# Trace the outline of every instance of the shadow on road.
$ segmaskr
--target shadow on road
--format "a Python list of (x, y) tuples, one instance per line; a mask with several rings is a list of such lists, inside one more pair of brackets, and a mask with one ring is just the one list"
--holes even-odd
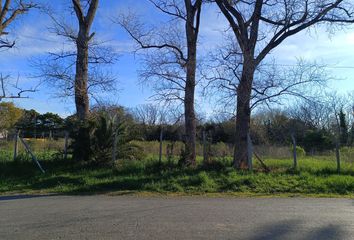
[(24, 199), (39, 198), (46, 197), (57, 196), (54, 194), (48, 194), (44, 195), (14, 195), (4, 196), (0, 196), (0, 201), (4, 201), (17, 200)]
[[(260, 228), (257, 235), (248, 240), (275, 240), (286, 239), (290, 238), (295, 235), (298, 236), (298, 231), (303, 231), (303, 224), (299, 225), (302, 222), (293, 220), (294, 221), (287, 221), (279, 223), (268, 224)], [(340, 225), (329, 224), (329, 225), (318, 228), (316, 228), (309, 232), (305, 233), (305, 231), (303, 237), (295, 238), (301, 240), (319, 240), (317, 239), (323, 240), (344, 239), (346, 235), (345, 231), (344, 231)]]

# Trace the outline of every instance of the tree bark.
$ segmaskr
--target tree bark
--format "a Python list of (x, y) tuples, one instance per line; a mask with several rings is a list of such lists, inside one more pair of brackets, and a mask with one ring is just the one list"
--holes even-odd
[(189, 60), (187, 67), (187, 74), (185, 90), (185, 99), (184, 103), (185, 115), (185, 137), (186, 135), (185, 144), (185, 163), (188, 165), (194, 165), (196, 161), (196, 125), (194, 105), (195, 98), (194, 93), (195, 95), (195, 82), (196, 60), (196, 51), (191, 51), (190, 55), (193, 55)]
[(77, 116), (82, 124), (78, 130), (78, 135), (76, 139), (79, 144), (74, 149), (73, 158), (80, 161), (85, 160), (89, 160), (90, 156), (90, 139), (87, 125), (85, 123), (89, 114), (88, 80), (89, 54), (89, 44), (95, 33), (89, 33), (98, 7), (99, 0), (93, 0), (89, 1), (89, 7), (85, 16), (84, 9), (81, 4), (81, 0), (72, 0), (73, 7), (79, 24), (79, 31), (76, 40), (76, 44), (77, 50), (75, 82), (74, 84), (76, 112)]
[(89, 101), (87, 88), (88, 78), (88, 46), (89, 38), (85, 24), (80, 24), (80, 29), (78, 37), (76, 42), (77, 48), (76, 74), (75, 77), (75, 100), (77, 115), (80, 120), (85, 120), (89, 113)]
[[(186, 1), (187, 17), (186, 26), (185, 24), (186, 31), (188, 54), (188, 60), (186, 66), (186, 76), (185, 95), (184, 102), (185, 124), (185, 156), (184, 163), (187, 165), (196, 165), (196, 124), (194, 103), (195, 101), (196, 70), (197, 54), (197, 41), (199, 28), (200, 10), (200, 6), (196, 8), (188, 1)], [(195, 26), (195, 19), (196, 23), (197, 26)]]
[(244, 68), (242, 74), (241, 80), (237, 90), (237, 104), (236, 127), (236, 131), (234, 153), (233, 164), (235, 168), (240, 169), (248, 169), (248, 158), (249, 158), (247, 149), (248, 143), (247, 139), (250, 132), (250, 115), (251, 117), (250, 101), (252, 86), (253, 82), (255, 65), (253, 60), (250, 58), (245, 58), (244, 64)]
[(76, 39), (77, 55), (76, 65), (75, 86), (75, 100), (77, 115), (80, 120), (85, 120), (89, 113), (88, 81), (88, 72), (89, 56), (88, 52), (89, 48), (89, 43), (95, 34), (93, 33), (90, 34), (90, 30), (98, 7), (99, 0), (92, 0), (90, 3), (89, 8), (86, 15), (84, 14), (82, 6), (80, 0), (72, 0), (74, 10), (76, 14), (79, 25), (79, 31), (78, 35)]

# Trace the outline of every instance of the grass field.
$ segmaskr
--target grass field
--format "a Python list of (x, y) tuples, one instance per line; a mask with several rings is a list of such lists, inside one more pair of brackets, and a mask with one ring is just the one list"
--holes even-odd
[(40, 152), (36, 153), (46, 171), (42, 175), (27, 155), (21, 155), (17, 161), (7, 160), (12, 158), (11, 152), (3, 150), (0, 154), (0, 194), (31, 193), (89, 194), (110, 192), (117, 193), (145, 193), (178, 194), (220, 194), (243, 195), (283, 195), (292, 196), (305, 195), (328, 196), (341, 196), (354, 197), (354, 165), (350, 162), (343, 162), (341, 175), (336, 173), (336, 163), (334, 157), (306, 157), (299, 159), (299, 167), (297, 171), (292, 171), (292, 159), (265, 159), (265, 163), (271, 168), (271, 173), (264, 173), (256, 162), (254, 172), (235, 171), (231, 166), (231, 158), (219, 158), (206, 165), (200, 164), (192, 169), (182, 168), (177, 165), (177, 160), (171, 162), (163, 161), (161, 165), (156, 161), (157, 157), (151, 155), (142, 161), (119, 161), (115, 167), (97, 168), (80, 165), (70, 160), (63, 161), (55, 151)]

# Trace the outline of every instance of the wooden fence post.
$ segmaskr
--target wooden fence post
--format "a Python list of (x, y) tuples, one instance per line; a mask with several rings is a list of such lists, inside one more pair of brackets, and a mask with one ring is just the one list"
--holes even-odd
[(15, 134), (14, 141), (14, 151), (13, 160), (15, 161), (18, 155), (18, 141), (20, 132), (21, 131), (17, 129)]
[(118, 130), (116, 130), (116, 132), (114, 134), (113, 146), (112, 153), (112, 164), (114, 167), (114, 165), (116, 161), (117, 143), (118, 145)]
[(207, 163), (207, 151), (206, 146), (207, 148), (206, 143), (206, 133), (204, 129), (203, 131), (203, 162), (206, 163)]
[(160, 141), (159, 148), (159, 163), (161, 166), (162, 162), (162, 150), (163, 134), (163, 129), (161, 124), (160, 132), (160, 136), (159, 141)]
[(68, 131), (65, 131), (65, 136), (64, 151), (64, 159), (67, 160), (68, 146), (68, 141), (69, 135)]
[(295, 171), (297, 168), (297, 147), (296, 140), (294, 134), (291, 135), (291, 136), (293, 144), (293, 167)]
[(32, 159), (37, 165), (39, 169), (40, 169), (42, 173), (45, 173), (44, 169), (42, 167), (37, 159), (30, 149), (26, 142), (21, 138), (19, 137), (20, 140), (24, 146), (27, 152), (31, 155)]
[(248, 170), (252, 171), (253, 169), (252, 157), (253, 153), (253, 148), (251, 138), (249, 133), (247, 136), (247, 146), (248, 162)]
[(336, 146), (336, 153), (337, 169), (337, 173), (339, 174), (341, 170), (340, 155), (340, 148), (339, 139), (337, 139)]

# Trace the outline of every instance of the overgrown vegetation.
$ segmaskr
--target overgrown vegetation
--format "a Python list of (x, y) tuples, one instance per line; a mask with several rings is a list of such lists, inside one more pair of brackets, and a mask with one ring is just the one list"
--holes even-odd
[(71, 131), (73, 140), (71, 146), (73, 153), (73, 158), (79, 162), (84, 162), (91, 165), (102, 166), (114, 165), (114, 161), (118, 159), (142, 159), (143, 155), (141, 154), (142, 150), (138, 145), (131, 142), (132, 139), (127, 130), (126, 121), (117, 114), (110, 116), (104, 112), (100, 112), (92, 115), (90, 119), (84, 122), (79, 121), (72, 126)]

